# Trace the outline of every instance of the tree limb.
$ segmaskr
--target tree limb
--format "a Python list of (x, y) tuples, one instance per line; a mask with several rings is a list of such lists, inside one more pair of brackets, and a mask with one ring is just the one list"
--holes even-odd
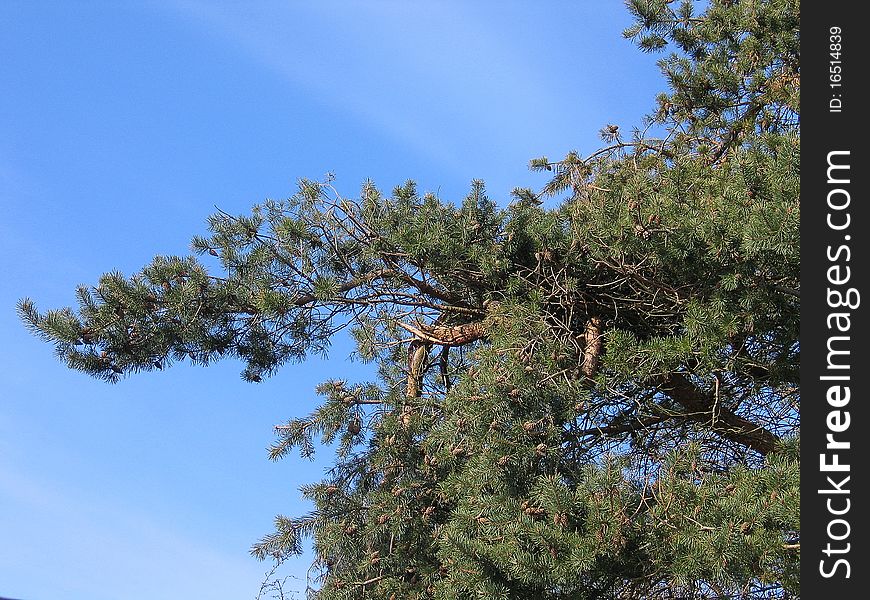
[(485, 333), (482, 322), (475, 322), (452, 326), (426, 325), (418, 323), (414, 326), (399, 321), (398, 325), (419, 339), (434, 344), (444, 346), (462, 346), (484, 338)]
[(660, 378), (659, 389), (688, 411), (685, 417), (704, 424), (717, 433), (730, 440), (746, 446), (764, 455), (776, 451), (779, 442), (779, 438), (761, 426), (724, 408), (716, 402), (713, 394), (701, 390), (689, 380), (687, 376), (681, 373), (672, 373)]

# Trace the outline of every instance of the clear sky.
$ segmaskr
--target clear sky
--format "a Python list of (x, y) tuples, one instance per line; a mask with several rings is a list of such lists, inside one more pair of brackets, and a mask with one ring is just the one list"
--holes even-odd
[[(296, 488), (317, 479), (330, 458), (327, 450), (313, 463), (294, 457), (272, 464), (265, 458), (274, 425), (313, 409), (315, 383), (332, 376), (365, 378), (365, 370), (345, 361), (349, 348), (340, 339), (328, 360), (290, 366), (260, 385), (241, 382), (240, 365), (229, 361), (205, 369), (181, 364), (165, 372), (134, 376), (112, 386), (67, 370), (53, 358), (51, 348), (28, 333), (15, 316), (14, 303), (26, 294), (44, 309), (72, 304), (75, 284), (94, 284), (103, 271), (135, 272), (155, 254), (186, 254), (191, 235), (206, 233), (205, 217), (217, 208), (240, 214), (261, 200), (291, 195), (297, 177), (319, 178), (334, 171), (338, 190), (353, 196), (367, 177), (386, 191), (410, 178), (449, 201), (461, 199), (473, 178), (485, 179), (491, 197), (504, 205), (513, 186), (542, 187), (546, 179), (527, 170), (528, 159), (543, 155), (559, 159), (572, 148), (585, 155), (598, 148), (597, 130), (611, 121), (626, 129), (639, 123), (662, 84), (653, 56), (643, 55), (620, 35), (630, 18), (620, 1), (446, 1), (244, 2), (3, 0), (0, 9), (0, 366), (0, 596), (34, 600), (194, 598), (227, 599), (254, 598), (267, 566), (248, 556), (249, 545), (269, 531), (274, 514), (298, 515), (307, 510)], [(286, 571), (304, 578), (304, 559)]]

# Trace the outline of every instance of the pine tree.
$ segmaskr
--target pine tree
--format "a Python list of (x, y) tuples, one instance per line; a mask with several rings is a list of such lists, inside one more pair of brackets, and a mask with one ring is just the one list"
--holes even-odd
[[(210, 235), (192, 241), (199, 258), (159, 257), (130, 279), (114, 272), (77, 291), (79, 308), (39, 312), (28, 299), (18, 306), (28, 327), (51, 343), (68, 366), (112, 382), (132, 372), (159, 370), (184, 359), (202, 365), (229, 355), (245, 361), (244, 379), (257, 382), (288, 362), (326, 351), (335, 332), (349, 327), (360, 359), (378, 366), (375, 382), (326, 381), (317, 390), (323, 401), (315, 412), (280, 425), (270, 457), (313, 453), (316, 441), (339, 442), (334, 465), (322, 481), (304, 488), (316, 509), (305, 517), (276, 517), (275, 530), (252, 548), (256, 557), (284, 560), (313, 539), (318, 574), (311, 593), (318, 599), (548, 599), (795, 598), (799, 593), (799, 127), (799, 6), (797, 0), (712, 0), (699, 12), (692, 1), (632, 0), (627, 4), (637, 23), (625, 33), (645, 51), (672, 51), (660, 63), (668, 85), (646, 123), (628, 134), (612, 124), (601, 129), (604, 147), (587, 157), (573, 152), (562, 160), (534, 159), (530, 165), (551, 177), (541, 193), (518, 188), (506, 209), (489, 199), (479, 181), (461, 203), (446, 202), (407, 183), (386, 194), (367, 182), (356, 199), (339, 194), (330, 181), (302, 181), (292, 198), (256, 205), (250, 215), (216, 214), (209, 219)], [(542, 194), (559, 198), (558, 208), (542, 209)]]

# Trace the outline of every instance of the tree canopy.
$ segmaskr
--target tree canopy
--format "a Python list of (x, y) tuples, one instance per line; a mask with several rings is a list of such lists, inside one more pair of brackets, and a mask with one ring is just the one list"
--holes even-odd
[[(310, 593), (322, 600), (362, 598), (628, 599), (797, 597), (799, 557), (799, 4), (797, 0), (714, 0), (709, 3), (633, 0), (627, 4), (637, 23), (625, 33), (645, 51), (670, 51), (660, 62), (667, 86), (650, 117), (630, 133), (608, 124), (601, 131), (603, 147), (590, 155), (530, 161), (549, 179), (541, 192), (516, 188), (509, 203), (496, 204), (478, 181), (459, 203), (420, 193), (411, 181), (386, 194), (367, 182), (356, 198), (340, 194), (330, 181), (302, 180), (292, 198), (258, 204), (249, 215), (216, 214), (209, 218), (210, 235), (192, 240), (197, 257), (159, 257), (131, 278), (112, 272), (77, 290), (78, 309), (39, 311), (29, 299), (18, 306), (26, 325), (53, 345), (67, 365), (111, 382), (131, 373), (165, 369), (178, 360), (204, 365), (227, 356), (244, 361), (243, 377), (255, 383), (290, 362), (328, 351), (333, 335), (346, 328), (356, 341), (356, 358), (377, 365), (377, 379), (353, 383), (337, 376), (319, 386), (320, 408), (277, 427), (272, 459), (297, 451), (310, 456), (317, 441), (338, 442), (334, 467), (304, 491), (316, 507), (309, 515), (276, 518), (275, 529), (252, 548), (255, 556), (280, 560), (299, 553), (306, 539), (313, 540), (316, 556)], [(557, 199), (555, 208), (544, 208), (545, 196)]]

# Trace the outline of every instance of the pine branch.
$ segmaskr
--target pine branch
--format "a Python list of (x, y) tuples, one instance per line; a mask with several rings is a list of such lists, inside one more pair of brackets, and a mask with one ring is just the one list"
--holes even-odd
[(780, 442), (779, 438), (761, 426), (738, 415), (723, 407), (716, 399), (712, 393), (702, 391), (682, 373), (672, 373), (659, 378), (658, 385), (659, 389), (688, 411), (684, 416), (707, 426), (713, 431), (728, 439), (739, 443), (765, 455), (776, 451)]

